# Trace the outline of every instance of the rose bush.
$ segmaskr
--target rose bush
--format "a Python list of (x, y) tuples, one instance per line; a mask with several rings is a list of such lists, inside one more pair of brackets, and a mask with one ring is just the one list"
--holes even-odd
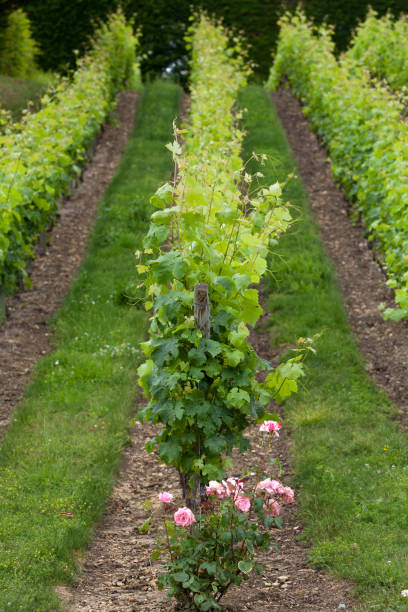
[[(231, 584), (240, 585), (254, 569), (259, 574), (264, 567), (254, 560), (255, 550), (268, 550), (270, 543), (269, 530), (274, 527), (280, 528), (282, 523), (279, 517), (282, 505), (294, 502), (294, 491), (276, 480), (267, 478), (248, 488), (243, 478), (229, 478), (221, 482), (210, 481), (205, 490), (210, 500), (201, 504), (196, 516), (188, 507), (178, 508), (174, 513), (174, 521), (166, 519), (164, 523), (165, 535), (160, 541), (151, 558), (156, 559), (167, 553), (168, 559), (158, 577), (159, 588), (168, 587), (168, 596), (173, 597), (183, 604), (184, 610), (222, 610), (220, 600)], [(166, 514), (170, 512), (171, 493), (163, 492), (159, 496)]]

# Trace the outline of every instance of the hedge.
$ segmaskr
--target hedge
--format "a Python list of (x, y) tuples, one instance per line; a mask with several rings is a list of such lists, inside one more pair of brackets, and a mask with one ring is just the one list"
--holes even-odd
[[(251, 46), (251, 58), (258, 66), (256, 73), (262, 79), (267, 78), (271, 53), (275, 47), (279, 29), (277, 23), (279, 16), (287, 9), (294, 10), (297, 4), (294, 0), (226, 0), (220, 3), (215, 0), (176, 0), (172, 2), (157, 0), (153, 3), (147, 0), (122, 0), (121, 4), (127, 17), (135, 16), (135, 26), (142, 26), (142, 36), (141, 45), (145, 55), (142, 65), (142, 73), (147, 76), (156, 75), (169, 66), (177, 77), (185, 82), (188, 69), (187, 55), (183, 38), (189, 23), (190, 8), (204, 8), (208, 14), (214, 13), (219, 17), (223, 17), (226, 25), (243, 31)], [(117, 7), (119, 0), (72, 0), (68, 2), (61, 0), (13, 0), (25, 9), (33, 25), (34, 37), (41, 48), (40, 63), (44, 70), (59, 70), (64, 67), (75, 65), (75, 49), (84, 52), (96, 20), (105, 19), (108, 13)], [(382, 16), (388, 10), (397, 15), (406, 8), (406, 0), (363, 0), (359, 2), (352, 0), (304, 0), (304, 6), (308, 17), (320, 23), (327, 17), (328, 21), (335, 26), (334, 39), (338, 49), (343, 50), (347, 47), (352, 31), (365, 17), (369, 4)]]

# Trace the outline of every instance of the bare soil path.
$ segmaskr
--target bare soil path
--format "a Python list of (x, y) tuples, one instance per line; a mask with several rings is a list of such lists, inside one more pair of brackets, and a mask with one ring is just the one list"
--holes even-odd
[(48, 320), (57, 312), (84, 255), (89, 234), (96, 215), (99, 201), (113, 176), (120, 161), (135, 120), (138, 94), (131, 92), (121, 92), (116, 110), (119, 120), (119, 126), (105, 125), (97, 139), (93, 157), (84, 170), (83, 179), (62, 208), (59, 219), (48, 236), (48, 246), (44, 255), (38, 257), (32, 262), (30, 275), (33, 283), (33, 289), (22, 292), (7, 301), (8, 317), (6, 323), (0, 325), (0, 441), (3, 436), (13, 410), (23, 393), (35, 364), (40, 357), (50, 351)]

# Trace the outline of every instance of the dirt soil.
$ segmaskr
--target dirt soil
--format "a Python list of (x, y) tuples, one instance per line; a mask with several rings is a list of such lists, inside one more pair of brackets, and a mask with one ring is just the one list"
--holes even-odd
[(7, 321), (0, 325), (0, 440), (4, 434), (13, 409), (21, 398), (35, 364), (41, 356), (51, 351), (49, 339), (50, 332), (47, 324), (50, 318), (55, 314), (68, 290), (86, 250), (87, 241), (96, 215), (99, 201), (113, 176), (120, 161), (129, 136), (135, 122), (138, 94), (131, 92), (121, 92), (116, 110), (119, 120), (119, 126), (105, 125), (96, 140), (93, 157), (84, 170), (81, 182), (64, 204), (58, 221), (48, 235), (48, 246), (41, 257), (37, 248), (37, 256), (30, 266), (30, 275), (34, 288), (23, 292), (7, 300)]
[(332, 259), (343, 296), (350, 324), (362, 354), (366, 357), (366, 370), (372, 377), (377, 385), (385, 391), (400, 410), (400, 419), (404, 428), (408, 430), (408, 320), (398, 322), (384, 321), (377, 306), (382, 302), (388, 307), (394, 307), (393, 292), (385, 285), (386, 277), (379, 264), (375, 261), (368, 242), (364, 237), (364, 227), (353, 224), (349, 217), (350, 205), (333, 179), (326, 151), (319, 143), (316, 137), (311, 131), (307, 120), (302, 112), (300, 103), (285, 89), (273, 95), (277, 111), (286, 133), (299, 169), (299, 173), (307, 189), (313, 213), (320, 227), (320, 233), (326, 249)]

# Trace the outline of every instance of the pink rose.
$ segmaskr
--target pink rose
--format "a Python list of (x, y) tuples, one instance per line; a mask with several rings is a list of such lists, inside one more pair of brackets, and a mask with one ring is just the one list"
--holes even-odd
[(222, 485), (216, 481), (210, 481), (208, 486), (206, 486), (206, 492), (207, 496), (217, 495), (217, 497), (221, 499), (225, 497), (226, 493), (226, 491)]
[(282, 426), (282, 424), (275, 421), (264, 421), (261, 425), (259, 431), (264, 432), (269, 432), (273, 431), (275, 436), (275, 437), (279, 437), (279, 433), (278, 432), (279, 430)]
[(248, 512), (250, 508), (250, 498), (248, 497), (240, 496), (234, 501), (236, 507), (243, 512)]
[(282, 498), (281, 500), (283, 504), (290, 504), (294, 502), (294, 491), (289, 487), (283, 487), (284, 490), (283, 495), (281, 492)]
[(163, 492), (159, 494), (159, 500), (164, 503), (169, 503), (172, 501), (173, 497), (173, 495), (167, 492)]
[(268, 478), (263, 481), (259, 482), (256, 487), (256, 490), (263, 490), (270, 494), (278, 494), (283, 495), (285, 491), (285, 488), (279, 481)]
[(195, 517), (192, 511), (188, 507), (184, 507), (177, 510), (174, 515), (174, 520), (177, 525), (185, 527), (192, 525), (192, 523), (196, 521)]
[(279, 503), (275, 500), (273, 499), (269, 499), (266, 504), (263, 505), (263, 507), (268, 513), (273, 515), (275, 516), (279, 516), (281, 507)]
[(227, 481), (223, 480), (222, 483), (224, 485), (227, 495), (229, 496), (233, 495), (234, 499), (238, 496), (239, 492), (243, 490), (243, 483), (240, 479), (236, 478), (231, 478), (231, 477), (227, 479)]

